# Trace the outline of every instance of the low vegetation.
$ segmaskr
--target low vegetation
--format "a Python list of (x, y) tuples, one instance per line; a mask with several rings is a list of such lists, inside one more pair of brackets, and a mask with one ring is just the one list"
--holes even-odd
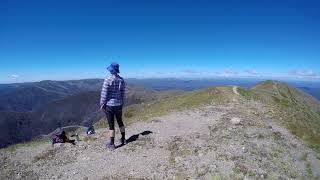
[(255, 87), (251, 89), (247, 89), (239, 88), (239, 92), (244, 98), (257, 100), (264, 103), (268, 104), (274, 110), (272, 115), (274, 119), (278, 120), (282, 123), (295, 135), (299, 137), (305, 141), (312, 148), (320, 154), (320, 114), (318, 113), (320, 110), (320, 103), (311, 96), (299, 90), (300, 89), (293, 88), (281, 82), (275, 81), (264, 81)]
[(56, 155), (57, 149), (49, 149), (41, 153), (34, 157), (33, 162), (41, 161), (42, 159), (42, 161), (49, 160), (53, 159)]
[(246, 98), (247, 100), (256, 99), (257, 97), (257, 96), (254, 92), (254, 91), (250, 89), (242, 88), (241, 87), (239, 88), (238, 89), (239, 94)]
[(88, 142), (92, 142), (97, 140), (97, 137), (88, 135), (89, 136), (85, 136), (83, 139), (83, 141)]
[[(230, 98), (233, 94), (232, 91), (232, 87), (212, 87), (208, 88), (185, 93), (175, 96), (163, 99), (150, 103), (138, 104), (129, 106), (124, 109), (124, 115), (126, 126), (134, 122), (141, 121), (145, 120), (149, 118), (164, 115), (171, 112), (184, 110), (190, 108), (194, 107), (207, 105), (211, 103), (223, 103), (230, 100)], [(101, 128), (106, 127), (106, 123), (105, 118), (96, 123), (96, 127)]]
[(44, 138), (40, 139), (34, 139), (34, 140), (22, 143), (21, 143), (10, 145), (3, 150), (10, 152), (14, 152), (18, 149), (28, 147), (33, 147), (37, 146), (41, 144), (49, 143), (52, 141), (48, 138)]

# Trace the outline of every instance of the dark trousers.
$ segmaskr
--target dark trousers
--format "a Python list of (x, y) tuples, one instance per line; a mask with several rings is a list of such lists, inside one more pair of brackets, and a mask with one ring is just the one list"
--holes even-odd
[(122, 106), (106, 106), (105, 111), (107, 118), (109, 126), (109, 130), (115, 130), (115, 122), (114, 118), (116, 118), (119, 128), (122, 127), (124, 127), (124, 124), (122, 120)]

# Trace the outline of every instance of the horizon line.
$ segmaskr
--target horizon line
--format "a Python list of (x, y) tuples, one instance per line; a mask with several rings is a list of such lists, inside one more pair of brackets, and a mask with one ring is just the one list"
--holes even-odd
[[(181, 80), (206, 80), (223, 79), (227, 80), (236, 79), (251, 80), (264, 81), (271, 80), (286, 81), (307, 82), (319, 82), (320, 84), (320, 78), (309, 78), (303, 77), (299, 78), (289, 77), (264, 77), (236, 76), (238, 77), (232, 76), (216, 76), (214, 77), (128, 77), (123, 79), (125, 79), (131, 80), (129, 79), (142, 80), (153, 80), (151, 79), (158, 80), (164, 79)], [(56, 81), (60, 82), (67, 81), (74, 81), (89, 80), (93, 80), (104, 79), (106, 78), (96, 77), (91, 77), (93, 78), (87, 77), (89, 78), (71, 79), (47, 79), (30, 81), (12, 82), (0, 82), (0, 85), (18, 84), (31, 83), (36, 83), (46, 81)]]

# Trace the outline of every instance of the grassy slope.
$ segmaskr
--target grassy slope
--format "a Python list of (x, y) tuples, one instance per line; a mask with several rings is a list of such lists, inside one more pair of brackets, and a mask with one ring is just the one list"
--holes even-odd
[(293, 134), (301, 138), (308, 144), (320, 153), (320, 102), (311, 96), (305, 93), (298, 89), (289, 86), (289, 85), (276, 81), (264, 81), (252, 89), (248, 89), (240, 88), (239, 93), (243, 96), (248, 99), (253, 99), (270, 105), (274, 111), (273, 112), (273, 116), (286, 126)]
[(49, 143), (47, 144), (51, 143), (51, 140), (48, 138), (44, 138), (42, 139), (35, 139), (27, 142), (21, 143), (10, 145), (8, 147), (4, 148), (5, 151), (10, 152), (15, 152), (17, 149), (29, 147), (35, 147), (42, 144)]
[[(165, 98), (154, 102), (149, 104), (140, 104), (129, 106), (124, 109), (124, 115), (126, 126), (134, 122), (145, 120), (149, 118), (160, 116), (175, 111), (179, 111), (190, 108), (209, 104), (213, 102), (216, 103), (222, 103), (229, 100), (232, 95), (233, 97), (232, 87), (212, 87), (208, 88), (184, 93), (180, 95)], [(106, 120), (102, 119), (95, 125), (98, 127), (106, 127)]]

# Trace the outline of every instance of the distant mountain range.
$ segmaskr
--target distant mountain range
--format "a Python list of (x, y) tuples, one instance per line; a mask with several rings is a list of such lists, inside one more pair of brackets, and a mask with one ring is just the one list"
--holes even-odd
[(83, 92), (92, 91), (96, 91), (101, 88), (102, 80), (100, 79), (88, 79), (90, 80), (67, 81), (43, 81), (32, 83), (10, 84), (4, 85), (0, 85), (0, 111), (16, 111), (21, 112), (34, 111), (43, 106), (54, 100), (60, 99)]
[[(187, 91), (199, 89), (204, 88), (211, 86), (215, 86), (234, 85), (250, 88), (255, 86), (262, 81), (261, 79), (243, 78), (227, 78), (205, 79), (184, 79), (167, 78), (163, 79), (127, 79), (132, 83), (142, 86), (149, 89), (156, 90), (170, 90), (174, 89), (179, 90), (187, 90)], [(309, 94), (310, 94), (320, 100), (320, 82), (295, 81), (291, 81), (283, 81), (292, 86), (301, 89)]]

